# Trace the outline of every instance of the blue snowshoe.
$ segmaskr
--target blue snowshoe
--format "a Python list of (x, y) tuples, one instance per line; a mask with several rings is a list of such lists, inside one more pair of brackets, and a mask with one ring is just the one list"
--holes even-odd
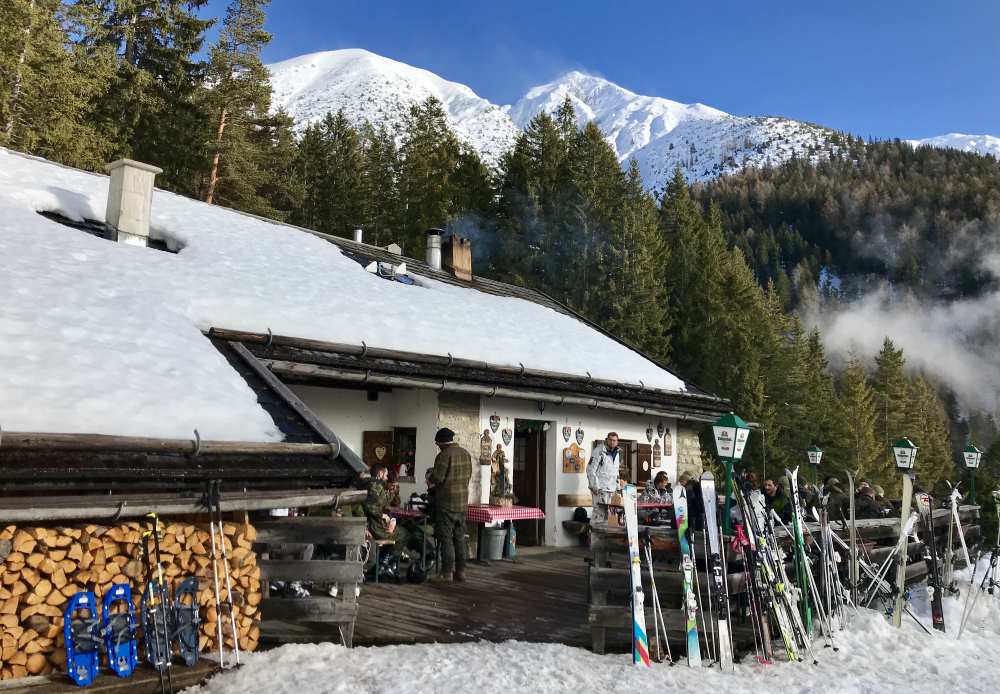
[(143, 640), (146, 659), (158, 672), (166, 672), (170, 666), (172, 658), (172, 643), (169, 635), (173, 632), (172, 615), (166, 593), (157, 582), (149, 582), (143, 592), (141, 604), (141, 622), (143, 630)]
[(174, 590), (173, 607), (174, 612), (173, 620), (179, 652), (186, 665), (190, 667), (197, 663), (199, 656), (199, 628), (201, 621), (199, 616), (198, 593), (198, 579), (194, 577), (188, 577)]
[[(113, 585), (109, 591), (104, 594), (102, 608), (102, 631), (109, 667), (117, 676), (126, 678), (131, 676), (137, 664), (136, 621), (130, 585), (121, 583)], [(112, 610), (120, 602), (125, 608), (116, 612)]]
[(75, 593), (64, 612), (64, 636), (67, 661), (67, 673), (77, 686), (86, 686), (92, 684), (98, 673), (101, 642), (100, 634), (101, 622), (100, 610), (94, 593), (88, 591)]

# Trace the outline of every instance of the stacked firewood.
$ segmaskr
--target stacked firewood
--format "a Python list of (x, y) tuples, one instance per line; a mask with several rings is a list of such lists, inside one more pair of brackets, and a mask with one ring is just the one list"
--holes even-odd
[[(99, 602), (112, 583), (130, 583), (136, 608), (136, 622), (140, 624), (140, 600), (147, 573), (142, 552), (144, 524), (133, 521), (114, 526), (88, 524), (65, 527), (9, 526), (0, 529), (0, 680), (64, 670), (66, 660), (63, 636), (63, 613), (71, 597), (80, 591), (93, 591)], [(163, 576), (172, 590), (190, 575), (198, 577), (201, 624), (200, 647), (203, 652), (217, 650), (217, 611), (211, 560), (212, 543), (207, 523), (170, 522), (160, 524), (160, 546)], [(233, 606), (242, 650), (255, 650), (259, 639), (260, 569), (251, 547), (257, 533), (250, 523), (223, 523), (229, 561)], [(233, 647), (228, 623), (222, 624), (226, 649)], [(220, 561), (220, 596), (224, 603), (228, 599)]]

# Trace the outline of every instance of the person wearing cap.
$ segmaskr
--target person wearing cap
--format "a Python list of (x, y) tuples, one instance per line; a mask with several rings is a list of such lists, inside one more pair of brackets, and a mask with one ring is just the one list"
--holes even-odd
[(472, 459), (469, 452), (454, 442), (455, 433), (450, 428), (440, 428), (435, 436), (435, 442), (440, 451), (436, 457), (429, 479), (435, 491), (434, 534), (438, 540), (441, 554), (441, 574), (432, 581), (439, 582), (463, 581), (466, 562), (466, 552), (465, 537), (470, 481), (472, 473)]
[(619, 441), (617, 432), (609, 432), (604, 442), (597, 445), (592, 453), (591, 457), (586, 469), (588, 485), (592, 495), (592, 515), (591, 522), (607, 522), (608, 516), (608, 504), (613, 494), (621, 488), (620, 471), (621, 453), (618, 445)]
[(883, 511), (881, 506), (876, 499), (876, 492), (874, 488), (867, 486), (861, 489), (861, 494), (855, 499), (855, 517), (858, 519), (873, 519), (883, 517)]

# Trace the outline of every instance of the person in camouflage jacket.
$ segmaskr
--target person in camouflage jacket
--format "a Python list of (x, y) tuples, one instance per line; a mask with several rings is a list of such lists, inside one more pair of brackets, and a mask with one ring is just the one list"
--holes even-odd
[(380, 540), (394, 540), (393, 552), (397, 557), (406, 548), (409, 538), (407, 530), (401, 526), (397, 525), (396, 519), (389, 516), (387, 511), (395, 495), (395, 490), (388, 484), (388, 471), (385, 465), (379, 464), (372, 467), (372, 476), (368, 486), (368, 494), (362, 505), (363, 510), (368, 522), (368, 529), (373, 538)]

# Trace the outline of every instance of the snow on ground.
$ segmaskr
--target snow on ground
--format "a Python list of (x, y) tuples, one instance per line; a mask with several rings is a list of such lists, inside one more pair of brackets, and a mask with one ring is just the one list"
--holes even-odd
[[(414, 694), (446, 692), (475, 692), (479, 694), (614, 692), (708, 691), (732, 694), (878, 693), (904, 691), (914, 694), (993, 693), (1000, 689), (1000, 658), (995, 657), (1000, 640), (1000, 600), (984, 593), (961, 640), (955, 638), (964, 599), (945, 599), (947, 633), (926, 634), (907, 617), (898, 631), (878, 612), (865, 609), (852, 616), (848, 629), (835, 632), (836, 652), (817, 639), (815, 649), (819, 663), (780, 663), (764, 667), (746, 658), (734, 673), (724, 674), (716, 668), (693, 670), (682, 661), (672, 666), (656, 663), (650, 671), (631, 666), (629, 654), (598, 656), (582, 649), (560, 645), (517, 642), (421, 645), (347, 649), (335, 644), (289, 645), (267, 652), (248, 654), (243, 668), (214, 677), (204, 685), (186, 690), (186, 694), (241, 694), (266, 691), (270, 694), (309, 694), (356, 693)], [(924, 623), (930, 628), (929, 607), (917, 594), (913, 606)], [(385, 627), (391, 629), (391, 615)]]
[(78, 432), (191, 438), (196, 427), (203, 439), (276, 441), (281, 436), (269, 416), (257, 405), (255, 395), (200, 333), (211, 327), (274, 333), (315, 339), (473, 359), (631, 382), (676, 391), (685, 390), (681, 379), (571, 317), (524, 300), (501, 297), (421, 278), (415, 287), (378, 278), (341, 253), (337, 246), (301, 231), (157, 190), (152, 204), (152, 235), (183, 246), (178, 254), (110, 242), (44, 218), (36, 211), (55, 211), (73, 219), (104, 220), (108, 177), (73, 170), (0, 148), (0, 427), (8, 431)]

